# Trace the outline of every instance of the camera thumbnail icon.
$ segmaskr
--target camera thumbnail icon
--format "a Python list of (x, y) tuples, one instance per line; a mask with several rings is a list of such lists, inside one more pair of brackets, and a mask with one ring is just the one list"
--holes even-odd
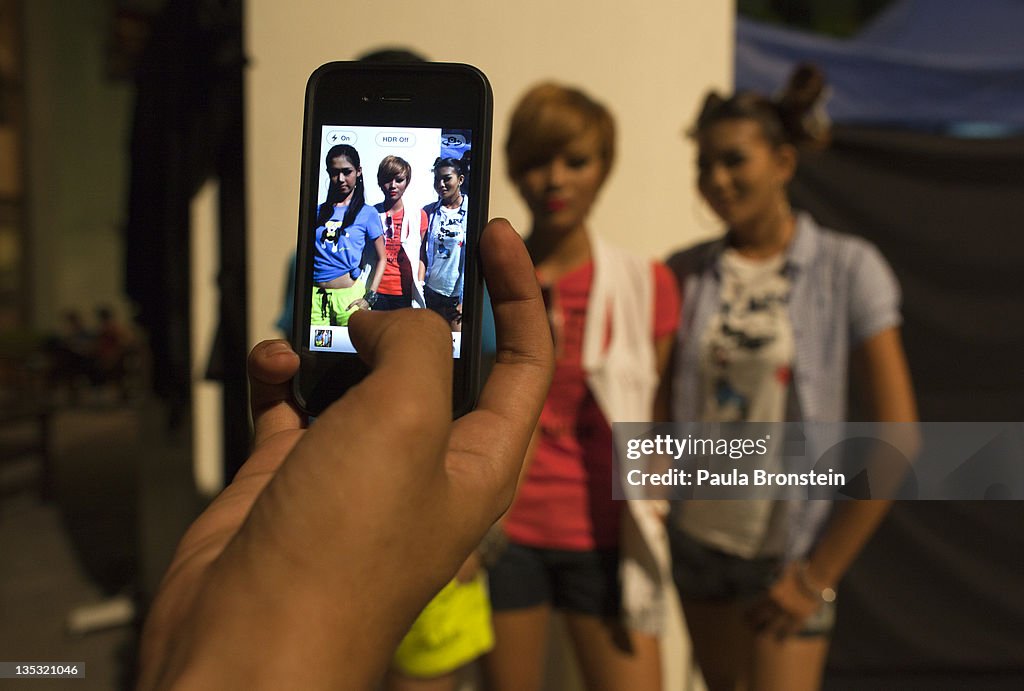
[(314, 332), (314, 347), (321, 348), (330, 348), (332, 344), (332, 332), (328, 329), (316, 329)]

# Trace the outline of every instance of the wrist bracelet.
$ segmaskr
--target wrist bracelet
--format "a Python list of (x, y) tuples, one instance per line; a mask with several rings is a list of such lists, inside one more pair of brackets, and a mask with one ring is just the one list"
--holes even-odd
[(808, 564), (807, 560), (800, 560), (796, 566), (796, 576), (797, 582), (801, 590), (809, 597), (827, 603), (833, 603), (836, 599), (836, 592), (834, 588), (830, 587), (821, 588), (812, 582), (807, 572)]

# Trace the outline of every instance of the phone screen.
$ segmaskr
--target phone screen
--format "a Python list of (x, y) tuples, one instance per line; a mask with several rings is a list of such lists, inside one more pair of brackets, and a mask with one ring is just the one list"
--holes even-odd
[(357, 309), (389, 310), (405, 308), (433, 309), (450, 324), (454, 358), (461, 357), (463, 298), (470, 236), (468, 232), (473, 131), (466, 129), (351, 125), (340, 123), (321, 125), (316, 210), (311, 215), (314, 235), (309, 260), (312, 284), (308, 346), (311, 352), (356, 353), (347, 329), (348, 317)]
[(347, 321), (357, 310), (387, 311), (409, 308), (435, 311), (449, 326), (452, 344), (453, 415), (471, 411), (479, 388), (479, 346), (483, 288), (477, 244), (486, 220), (490, 154), (492, 96), (486, 77), (472, 66), (440, 63), (399, 64), (327, 63), (316, 70), (307, 83), (304, 124), (292, 343), (302, 362), (292, 385), (299, 408), (315, 416), (369, 374), (369, 367), (353, 346)]

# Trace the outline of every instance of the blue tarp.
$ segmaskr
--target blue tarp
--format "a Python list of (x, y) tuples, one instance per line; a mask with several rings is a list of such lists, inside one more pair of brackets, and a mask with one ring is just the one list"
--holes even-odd
[(839, 39), (771, 26), (741, 18), (737, 22), (735, 87), (773, 93), (781, 87), (796, 63), (808, 60), (823, 68), (833, 92), (827, 110), (836, 122), (856, 124), (884, 124), (934, 129), (984, 123), (1007, 129), (1024, 129), (1024, 0), (898, 0), (852, 39)]

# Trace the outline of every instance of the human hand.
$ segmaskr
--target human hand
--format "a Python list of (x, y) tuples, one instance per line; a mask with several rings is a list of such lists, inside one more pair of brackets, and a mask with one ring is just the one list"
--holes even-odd
[(370, 304), (363, 296), (351, 302), (347, 307), (346, 311), (354, 309), (359, 310), (370, 310), (371, 308)]
[(451, 340), (447, 325), (430, 310), (353, 314), (349, 324), (353, 341), (372, 369), (369, 376), (326, 410), (308, 431), (291, 397), (290, 380), (298, 368), (298, 357), (281, 341), (261, 343), (249, 357), (255, 437), (254, 451), (235, 479), (187, 531), (155, 599), (142, 639), (140, 688), (370, 688), (385, 669), (395, 646), (422, 607), (450, 578), (511, 501), (522, 462), (552, 375), (552, 353), (541, 296), (525, 246), (506, 221), (491, 221), (481, 239), (481, 254), (494, 308), (498, 340), (496, 363), (475, 411), (451, 422)]
[(477, 552), (473, 551), (466, 559), (459, 568), (455, 576), (456, 580), (462, 583), (467, 583), (472, 581), (478, 574), (482, 566), (481, 558)]
[(822, 605), (821, 599), (811, 595), (801, 583), (799, 574), (800, 562), (791, 562), (786, 564), (777, 580), (773, 583), (766, 594), (751, 606), (747, 613), (747, 621), (758, 633), (769, 634), (781, 639), (799, 632), (804, 626), (806, 621), (817, 612)]

